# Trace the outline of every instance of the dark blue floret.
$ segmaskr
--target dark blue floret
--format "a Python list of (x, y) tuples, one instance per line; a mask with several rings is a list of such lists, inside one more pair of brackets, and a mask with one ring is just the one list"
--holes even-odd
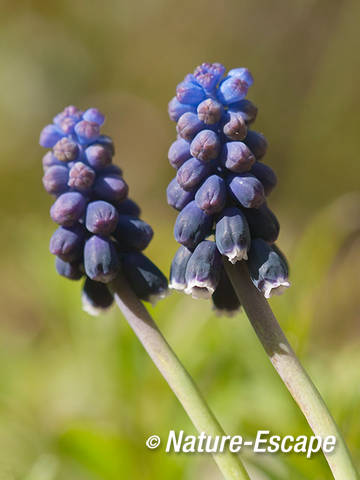
[(111, 307), (114, 301), (113, 295), (108, 288), (106, 284), (94, 281), (86, 277), (82, 291), (82, 298), (83, 310), (92, 315), (97, 315), (103, 312)]
[(119, 269), (119, 257), (113, 241), (107, 238), (97, 235), (93, 235), (86, 241), (84, 249), (84, 266), (87, 276), (91, 279), (99, 282), (108, 283), (116, 277)]
[(46, 191), (51, 194), (55, 195), (59, 195), (67, 191), (68, 189), (69, 169), (63, 165), (56, 165), (49, 166), (46, 170), (43, 177), (43, 185)]
[(78, 280), (82, 278), (84, 274), (81, 267), (81, 263), (79, 262), (70, 263), (65, 261), (58, 257), (56, 257), (55, 266), (58, 274), (70, 280)]
[(138, 218), (130, 215), (120, 215), (117, 224), (114, 235), (119, 244), (121, 249), (126, 251), (133, 250), (142, 251), (148, 246), (153, 236), (153, 230), (149, 224)]
[(170, 277), (169, 288), (177, 290), (184, 290), (186, 287), (186, 280), (185, 276), (187, 264), (193, 252), (184, 246), (182, 244), (178, 249), (174, 257), (171, 266), (170, 273)]
[[(276, 175), (270, 167), (258, 161), (265, 156), (268, 144), (264, 135), (248, 128), (256, 120), (258, 109), (246, 96), (254, 80), (247, 68), (233, 68), (226, 74), (223, 65), (216, 63), (202, 63), (178, 85), (176, 95), (169, 103), (169, 113), (171, 120), (176, 121), (177, 139), (169, 148), (169, 162), (177, 171), (176, 178), (171, 181), (167, 189), (168, 204), (179, 211), (174, 230), (175, 240), (193, 252), (200, 243), (214, 234), (218, 251), (232, 262), (246, 261), (251, 242), (260, 239), (272, 244), (278, 238), (280, 224), (265, 202), (265, 196), (269, 195), (277, 183)], [(229, 301), (229, 311), (237, 309), (239, 305), (233, 294), (223, 302)], [(214, 303), (220, 305), (224, 294), (220, 291), (214, 295)], [(176, 255), (172, 270), (177, 273), (180, 261)], [(184, 280), (176, 280), (172, 272), (175, 284), (184, 285)]]
[(87, 207), (86, 214), (85, 223), (87, 230), (95, 234), (102, 235), (108, 235), (112, 234), (115, 230), (117, 226), (119, 218), (119, 214), (114, 206), (107, 202), (99, 200), (89, 203)]
[(82, 257), (83, 248), (86, 235), (86, 230), (83, 225), (78, 223), (71, 227), (59, 227), (52, 236), (50, 242), (50, 252), (60, 258), (64, 261), (69, 262), (80, 261)]
[(240, 302), (225, 271), (224, 268), (222, 268), (219, 282), (212, 296), (212, 300), (214, 309), (218, 314), (230, 316), (237, 312), (241, 308)]

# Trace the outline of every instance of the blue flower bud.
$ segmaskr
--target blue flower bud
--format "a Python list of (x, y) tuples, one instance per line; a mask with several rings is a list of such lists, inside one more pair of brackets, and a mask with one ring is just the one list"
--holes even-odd
[(82, 120), (75, 125), (75, 132), (81, 144), (87, 144), (95, 141), (99, 137), (100, 131), (100, 127), (98, 123), (86, 121), (87, 120)]
[(187, 112), (182, 115), (179, 119), (176, 128), (179, 135), (185, 140), (190, 142), (195, 136), (199, 132), (205, 127), (204, 123), (200, 120), (196, 114), (191, 112)]
[(214, 131), (205, 129), (199, 132), (192, 141), (190, 147), (190, 151), (192, 156), (203, 162), (208, 162), (208, 161), (216, 159), (219, 153), (220, 149), (220, 141), (218, 135)]
[(213, 125), (219, 122), (222, 116), (223, 112), (223, 106), (217, 101), (211, 98), (207, 98), (207, 99), (203, 101), (198, 105), (197, 109), (197, 113), (199, 120), (208, 125)]
[(114, 206), (107, 202), (99, 200), (99, 201), (90, 202), (87, 207), (86, 214), (86, 228), (91, 232), (95, 234), (107, 236), (114, 232), (116, 228), (119, 218), (118, 212)]
[(226, 118), (226, 123), (224, 124), (223, 131), (226, 136), (230, 139), (236, 141), (242, 140), (246, 137), (247, 133), (247, 128), (245, 120), (241, 113), (237, 112), (228, 112)]
[(180, 103), (176, 97), (173, 97), (170, 101), (168, 105), (168, 113), (171, 120), (177, 122), (178, 120), (184, 113), (189, 112), (195, 112), (196, 110), (195, 106), (183, 103)]
[(265, 154), (267, 150), (268, 143), (264, 135), (258, 132), (250, 130), (248, 130), (248, 132), (244, 142), (249, 148), (252, 152), (256, 158), (258, 160), (262, 158)]
[(182, 165), (177, 172), (176, 178), (178, 183), (184, 190), (189, 191), (193, 190), (197, 186), (206, 178), (213, 169), (213, 165), (209, 163), (205, 163), (195, 158), (191, 158)]
[(130, 199), (131, 198), (125, 198), (127, 199), (120, 201), (122, 202), (114, 202), (116, 208), (119, 214), (120, 215), (124, 214), (125, 215), (130, 215), (134, 217), (139, 217), (141, 213), (141, 210), (137, 203)]
[(85, 197), (81, 193), (77, 192), (66, 192), (59, 196), (52, 206), (50, 210), (50, 215), (53, 220), (60, 225), (65, 226), (71, 226), (75, 224), (80, 218), (84, 214), (87, 202)]
[(263, 184), (265, 195), (268, 196), (275, 187), (277, 183), (277, 177), (274, 171), (267, 165), (261, 162), (255, 162), (250, 171), (250, 173), (256, 177)]
[(263, 187), (260, 181), (255, 177), (251, 175), (247, 174), (238, 175), (230, 176), (228, 185), (229, 189), (235, 200), (237, 200), (240, 204), (246, 208), (258, 208), (265, 200), (265, 196)]
[(81, 162), (76, 162), (71, 168), (69, 174), (69, 178), (68, 183), (69, 187), (83, 192), (87, 192), (93, 184), (96, 176), (95, 171), (91, 168)]
[(208, 177), (198, 190), (195, 196), (195, 200), (198, 207), (205, 211), (206, 213), (210, 215), (220, 211), (224, 208), (226, 202), (227, 194), (227, 190), (225, 182), (222, 178), (217, 175), (212, 175)]
[(176, 169), (180, 168), (183, 164), (187, 160), (192, 156), (190, 152), (190, 144), (182, 138), (173, 142), (169, 149), (168, 153), (168, 157), (170, 165)]
[(42, 179), (45, 190), (49, 193), (54, 195), (58, 195), (67, 191), (68, 189), (67, 183), (69, 176), (69, 171), (67, 167), (60, 165), (54, 165), (47, 168)]
[(218, 97), (223, 104), (228, 105), (239, 101), (245, 98), (247, 94), (249, 86), (246, 80), (240, 77), (230, 76), (223, 80), (219, 86)]
[(59, 165), (61, 166), (64, 164), (58, 160), (53, 154), (51, 151), (48, 151), (43, 157), (42, 161), (43, 171), (46, 172), (46, 170), (50, 167), (55, 165)]
[(101, 126), (104, 122), (105, 120), (105, 116), (96, 108), (89, 108), (89, 109), (85, 111), (83, 115), (83, 119), (89, 122), (93, 122), (96, 123)]
[(66, 135), (70, 135), (74, 134), (74, 128), (78, 121), (78, 120), (75, 119), (71, 117), (65, 117), (59, 122), (59, 126), (64, 134)]
[(153, 236), (153, 231), (150, 225), (138, 218), (128, 215), (120, 215), (118, 221), (114, 235), (122, 250), (133, 250), (142, 251), (148, 246)]
[(217, 248), (221, 254), (227, 256), (229, 261), (234, 264), (238, 261), (246, 260), (251, 241), (249, 227), (246, 219), (241, 210), (235, 207), (229, 207), (222, 212), (216, 224), (216, 231), (215, 235)]
[(108, 176), (108, 175), (112, 176), (116, 176), (121, 177), (123, 174), (122, 170), (119, 166), (114, 164), (111, 164), (101, 169), (101, 176)]
[(54, 155), (59, 161), (64, 162), (68, 162), (73, 161), (77, 159), (79, 155), (79, 148), (77, 144), (73, 141), (67, 137), (63, 137), (54, 145), (53, 150)]
[(91, 315), (98, 315), (109, 309), (112, 305), (114, 300), (113, 296), (106, 285), (102, 283), (94, 281), (86, 277), (82, 292), (82, 302), (83, 310)]
[(274, 243), (277, 239), (279, 235), (280, 226), (278, 221), (274, 213), (270, 210), (265, 202), (258, 208), (244, 209), (244, 214), (246, 218), (249, 225), (251, 236), (254, 238), (260, 238), (264, 240), (269, 243)]
[(208, 91), (210, 91), (214, 89), (219, 81), (223, 75), (225, 71), (225, 67), (219, 63), (203, 63), (195, 69), (194, 74), (195, 79), (202, 87)]
[(177, 210), (181, 210), (190, 202), (194, 199), (195, 194), (195, 190), (186, 191), (179, 185), (175, 177), (169, 184), (167, 188), (167, 200), (168, 204)]
[(193, 253), (188, 261), (185, 274), (186, 285), (185, 292), (187, 294), (191, 294), (193, 298), (210, 298), (217, 286), (219, 281), (222, 267), (221, 257), (216, 246), (215, 242), (205, 240), (198, 244)]
[(110, 202), (119, 202), (125, 199), (128, 193), (128, 187), (125, 181), (119, 176), (114, 175), (110, 175), (102, 176), (103, 175), (97, 177), (94, 186), (94, 192), (99, 199), (103, 199)]
[(58, 274), (68, 279), (73, 280), (78, 280), (82, 278), (83, 274), (81, 267), (81, 266), (82, 265), (77, 262), (72, 263), (66, 262), (61, 259), (58, 257), (56, 257), (55, 264), (56, 269)]
[(64, 135), (56, 126), (51, 124), (52, 125), (49, 125), (45, 126), (41, 132), (39, 142), (42, 147), (48, 148), (52, 148)]
[(198, 84), (192, 82), (188, 82), (184, 81), (179, 84), (176, 89), (176, 96), (178, 101), (185, 104), (196, 105), (206, 98), (206, 95), (202, 87)]
[(235, 313), (240, 310), (241, 307), (240, 302), (234, 290), (230, 280), (223, 267), (222, 269), (219, 282), (212, 296), (212, 298), (214, 309), (218, 315), (222, 315), (231, 316)]
[(84, 153), (87, 161), (90, 166), (96, 170), (99, 170), (110, 165), (112, 160), (112, 156), (110, 148), (106, 146), (99, 144), (93, 144), (86, 148)]
[(290, 286), (288, 279), (288, 270), (287, 265), (283, 258), (282, 253), (281, 255), (267, 243), (263, 240), (258, 238), (259, 239), (253, 239), (249, 253), (248, 264), (251, 279), (257, 289), (263, 293), (266, 298), (270, 298), (274, 294), (278, 295), (284, 292), (285, 288)]
[(255, 121), (257, 114), (258, 110), (256, 106), (250, 101), (246, 99), (245, 99), (233, 104), (229, 107), (229, 112), (233, 112), (240, 113), (243, 117), (245, 121), (248, 125)]
[(98, 135), (100, 136), (96, 139), (96, 143), (103, 145), (109, 148), (112, 155), (112, 157), (115, 153), (115, 150), (113, 142), (111, 138), (112, 137), (110, 137), (106, 135)]
[(249, 171), (252, 166), (255, 162), (255, 157), (247, 146), (242, 142), (235, 141), (233, 142), (228, 142), (224, 144), (222, 149), (221, 156), (221, 161), (224, 166), (229, 170), (238, 173), (243, 173)]
[(172, 261), (170, 272), (170, 283), (169, 285), (170, 289), (174, 289), (180, 291), (186, 289), (186, 282), (185, 275), (187, 264), (192, 254), (192, 252), (187, 248), (185, 246), (181, 245), (178, 249)]
[(83, 112), (75, 106), (71, 105), (66, 107), (65, 107), (63, 111), (57, 115), (55, 116), (53, 120), (56, 125), (60, 125), (61, 121), (66, 118), (70, 118), (76, 121), (80, 121), (82, 118)]
[(60, 227), (55, 231), (50, 240), (50, 244), (49, 248), (51, 253), (57, 256), (66, 262), (74, 262), (81, 259), (83, 246), (85, 238), (85, 228), (79, 223), (71, 227)]
[(179, 214), (176, 220), (174, 230), (174, 235), (177, 242), (193, 250), (197, 245), (200, 242), (209, 235), (210, 235), (213, 223), (213, 217), (207, 214), (197, 206), (195, 200), (186, 205), (184, 208)]
[(231, 69), (228, 73), (228, 76), (233, 77), (235, 77), (239, 78), (245, 82), (248, 86), (249, 87), (253, 85), (254, 81), (253, 77), (249, 70), (246, 68), (233, 68), (235, 69)]
[(168, 292), (168, 286), (167, 279), (159, 269), (144, 255), (138, 252), (125, 253), (122, 260), (124, 274), (135, 294), (142, 300), (151, 302), (153, 305), (158, 300), (165, 297)]
[(85, 242), (84, 255), (84, 266), (87, 276), (91, 279), (98, 282), (107, 283), (113, 280), (116, 276), (119, 270), (120, 266), (118, 255), (114, 243), (110, 240), (97, 235), (93, 235)]

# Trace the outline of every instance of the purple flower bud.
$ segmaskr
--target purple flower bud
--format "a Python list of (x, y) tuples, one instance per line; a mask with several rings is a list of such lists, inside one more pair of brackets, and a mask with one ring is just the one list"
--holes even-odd
[(125, 254), (123, 258), (123, 268), (124, 274), (135, 294), (142, 300), (151, 302), (153, 305), (158, 300), (165, 297), (168, 292), (168, 288), (167, 279), (159, 269), (144, 255), (138, 252), (131, 252)]
[(239, 78), (244, 81), (245, 81), (248, 86), (249, 87), (253, 85), (254, 81), (253, 77), (249, 70), (246, 68), (233, 68), (235, 69), (231, 69), (228, 73), (228, 76), (233, 77)]
[(52, 254), (57, 256), (66, 262), (73, 262), (81, 259), (82, 255), (83, 246), (85, 238), (85, 228), (80, 224), (76, 224), (72, 227), (59, 227), (51, 237), (49, 250)]
[[(63, 117), (61, 118), (70, 117), (77, 121), (80, 121), (82, 117), (83, 113), (82, 111), (75, 106), (71, 105), (66, 107), (65, 107), (63, 111), (58, 115), (55, 118), (61, 116)], [(54, 119), (54, 123), (56, 123), (55, 119)]]
[(99, 137), (100, 131), (100, 127), (98, 123), (82, 120), (75, 125), (75, 132), (81, 144), (87, 144), (95, 141)]
[(227, 194), (227, 190), (225, 182), (222, 178), (217, 175), (212, 175), (206, 179), (206, 180), (198, 190), (195, 196), (195, 200), (198, 207), (205, 211), (206, 213), (210, 215), (220, 211), (224, 208), (226, 201)]
[(102, 283), (94, 281), (86, 277), (82, 292), (82, 302), (83, 310), (91, 315), (95, 316), (100, 314), (107, 310), (112, 306), (114, 299), (112, 294), (106, 285)]
[(76, 162), (71, 168), (69, 174), (69, 178), (68, 183), (69, 187), (83, 192), (87, 192), (93, 184), (96, 176), (95, 171), (83, 163), (81, 162)]
[(219, 153), (220, 149), (220, 141), (218, 135), (214, 131), (205, 129), (199, 132), (192, 141), (190, 147), (190, 151), (192, 156), (203, 162), (208, 162), (208, 161), (216, 159)]
[(77, 192), (66, 192), (59, 196), (52, 206), (50, 210), (50, 215), (53, 220), (57, 223), (63, 226), (71, 226), (77, 222), (84, 213), (87, 201), (85, 197), (81, 193)]
[(46, 126), (45, 126), (41, 132), (39, 142), (42, 147), (48, 148), (52, 148), (64, 135), (57, 127), (51, 124)]
[(247, 133), (247, 128), (245, 120), (241, 113), (235, 112), (228, 112), (225, 125), (224, 124), (223, 130), (224, 134), (231, 140), (238, 141), (242, 140), (246, 137)]
[(99, 144), (93, 144), (86, 148), (84, 153), (87, 161), (90, 166), (96, 170), (102, 169), (107, 166), (111, 164), (112, 158), (111, 150), (107, 147), (103, 145)]
[(79, 148), (77, 144), (73, 141), (67, 137), (63, 137), (54, 145), (53, 150), (54, 155), (59, 161), (64, 162), (68, 162), (76, 160), (79, 155)]
[(68, 279), (73, 280), (78, 280), (82, 278), (83, 274), (81, 267), (81, 265), (77, 262), (73, 263), (69, 263), (64, 261), (58, 257), (56, 257), (55, 264), (56, 269), (58, 274)]
[(179, 214), (175, 223), (174, 231), (174, 235), (177, 242), (191, 249), (193, 249), (205, 238), (210, 235), (213, 224), (213, 217), (208, 215), (196, 205), (195, 200), (186, 205), (184, 208)]
[(229, 107), (229, 112), (236, 112), (241, 114), (247, 124), (250, 124), (255, 121), (257, 114), (258, 110), (256, 106), (249, 100), (245, 99), (233, 104)]
[(195, 135), (206, 126), (201, 122), (196, 114), (191, 112), (185, 113), (179, 118), (176, 129), (181, 138), (185, 140), (190, 142), (195, 136)]
[(176, 89), (176, 94), (177, 100), (181, 103), (193, 105), (198, 105), (201, 101), (205, 99), (206, 95), (202, 87), (198, 84), (192, 82), (188, 82), (184, 81), (179, 84)]
[(269, 243), (274, 243), (277, 239), (279, 235), (280, 226), (278, 221), (274, 213), (270, 210), (265, 202), (258, 208), (244, 209), (244, 214), (247, 220), (250, 230), (251, 236), (254, 238), (260, 238), (264, 240)]
[(153, 231), (150, 225), (138, 218), (128, 215), (120, 215), (119, 217), (114, 236), (120, 245), (121, 249), (128, 250), (128, 249), (140, 251), (144, 250), (150, 242), (153, 236)]
[(186, 284), (185, 275), (187, 264), (192, 254), (192, 252), (184, 246), (182, 244), (178, 249), (174, 257), (171, 265), (170, 274), (170, 283), (169, 285), (170, 289), (174, 289), (180, 291), (186, 289)]
[(128, 187), (126, 183), (120, 176), (112, 175), (98, 176), (94, 184), (94, 191), (96, 195), (99, 199), (103, 199), (110, 202), (119, 202), (125, 199), (128, 193)]
[(113, 280), (116, 276), (119, 270), (120, 266), (118, 255), (113, 242), (105, 238), (95, 235), (94, 235), (86, 241), (84, 251), (84, 263), (85, 271), (88, 277), (93, 280), (104, 283), (107, 283)]
[(104, 167), (101, 171), (101, 176), (109, 176), (107, 175), (113, 176), (117, 176), (121, 177), (123, 174), (122, 170), (119, 166), (114, 164), (110, 164), (110, 165)]
[(209, 163), (205, 163), (195, 158), (191, 158), (182, 165), (177, 172), (176, 178), (178, 183), (184, 190), (189, 191), (193, 190), (199, 184), (208, 176), (212, 169), (213, 165)]
[(214, 309), (218, 315), (222, 315), (231, 316), (238, 311), (241, 307), (239, 300), (227, 275), (223, 267), (221, 273), (220, 279), (215, 291), (212, 296), (213, 306), (214, 304)]
[(93, 122), (96, 123), (101, 126), (104, 122), (105, 120), (105, 116), (96, 108), (89, 108), (89, 109), (85, 111), (83, 115), (83, 119), (89, 122)]
[(65, 192), (68, 188), (67, 184), (69, 175), (69, 171), (67, 167), (60, 165), (54, 165), (47, 168), (42, 179), (45, 190), (49, 193), (54, 195), (58, 195)]
[(64, 117), (59, 123), (59, 125), (62, 131), (65, 135), (70, 135), (74, 133), (74, 128), (77, 123), (77, 120), (71, 117)]
[(277, 177), (274, 171), (267, 165), (263, 163), (259, 162), (255, 162), (250, 171), (250, 173), (254, 175), (263, 184), (265, 195), (268, 196), (275, 187), (277, 183)]
[(218, 249), (221, 254), (227, 256), (229, 261), (233, 264), (240, 260), (247, 259), (247, 253), (250, 247), (250, 233), (247, 221), (243, 213), (236, 207), (225, 208), (216, 224), (216, 244)]
[(224, 144), (221, 154), (221, 161), (224, 166), (229, 170), (238, 173), (243, 173), (249, 171), (252, 166), (255, 162), (255, 157), (247, 146), (242, 142), (235, 141), (233, 142), (229, 142)]
[(186, 285), (185, 292), (187, 294), (191, 294), (193, 298), (202, 298), (206, 299), (211, 297), (215, 290), (220, 279), (221, 269), (222, 269), (221, 256), (216, 246), (215, 242), (205, 240), (198, 244), (193, 253), (188, 261), (185, 274)]
[(56, 165), (58, 165), (62, 166), (63, 164), (55, 157), (51, 151), (49, 151), (43, 156), (42, 163), (44, 173), (49, 167)]
[(190, 144), (182, 138), (173, 142), (169, 149), (168, 156), (169, 162), (171, 166), (177, 169), (181, 167), (185, 161), (191, 158), (190, 148)]
[(99, 200), (99, 201), (90, 202), (87, 207), (86, 214), (86, 229), (93, 233), (106, 236), (110, 234), (115, 231), (119, 218), (118, 212), (114, 206), (107, 202)]
[(207, 98), (207, 99), (203, 101), (198, 105), (197, 109), (197, 113), (199, 120), (209, 125), (213, 125), (219, 122), (222, 116), (223, 110), (223, 106), (217, 101), (211, 98)]
[(134, 217), (139, 217), (141, 213), (141, 210), (137, 203), (130, 199), (131, 198), (125, 198), (127, 199), (120, 201), (122, 202), (116, 202), (114, 203), (119, 215), (130, 215)]
[(225, 67), (219, 63), (203, 63), (196, 68), (194, 72), (194, 76), (196, 80), (202, 87), (208, 91), (214, 89), (219, 81), (223, 75), (225, 71)]
[(246, 80), (242, 78), (231, 76), (223, 80), (219, 86), (218, 97), (221, 102), (227, 105), (237, 102), (245, 98), (247, 94), (249, 86)]
[(270, 298), (274, 294), (278, 295), (284, 292), (284, 290), (290, 286), (288, 279), (288, 268), (282, 253), (279, 254), (278, 249), (274, 249), (263, 240), (259, 238), (252, 240), (251, 248), (249, 252), (248, 264), (250, 276), (252, 281), (258, 290), (262, 292), (266, 298)]
[(238, 175), (230, 176), (228, 185), (229, 189), (235, 200), (237, 200), (240, 204), (246, 208), (258, 208), (265, 200), (265, 196), (263, 187), (260, 181), (255, 177), (251, 175), (247, 174)]
[(169, 184), (167, 188), (167, 200), (168, 204), (177, 210), (181, 210), (190, 202), (194, 199), (195, 194), (195, 190), (188, 191), (184, 190), (178, 183), (175, 177)]
[(267, 150), (268, 144), (267, 140), (266, 139), (263, 134), (260, 133), (255, 131), (248, 130), (248, 133), (244, 141), (244, 142), (249, 148), (252, 152), (256, 158), (258, 160), (262, 158), (265, 154)]
[(101, 135), (97, 138), (96, 142), (109, 148), (112, 155), (112, 157), (115, 153), (115, 150), (113, 142), (111, 138), (112, 137), (110, 137), (106, 135)]
[(171, 120), (177, 122), (178, 120), (184, 113), (189, 112), (195, 112), (196, 110), (195, 106), (183, 103), (180, 103), (176, 97), (173, 97), (170, 101), (168, 105), (168, 113)]

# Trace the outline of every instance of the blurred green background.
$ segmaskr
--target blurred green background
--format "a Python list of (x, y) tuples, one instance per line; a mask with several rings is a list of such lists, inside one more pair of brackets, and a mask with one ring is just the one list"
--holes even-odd
[[(360, 246), (359, 147), (360, 72), (359, 39), (360, 4), (357, 0), (196, 1), (51, 1), (1, 1), (0, 58), (0, 163), (1, 273), (0, 302), (0, 480), (15, 480), (220, 479), (220, 474), (209, 455), (166, 455), (163, 449), (147, 451), (144, 440), (155, 432), (165, 439), (170, 429), (195, 433), (189, 420), (118, 311), (94, 319), (81, 311), (80, 284), (57, 277), (47, 245), (54, 227), (48, 215), (51, 200), (41, 187), (41, 149), (37, 144), (40, 129), (67, 105), (96, 106), (108, 114), (104, 132), (114, 137), (117, 163), (123, 167), (132, 195), (143, 207), (143, 216), (157, 232), (147, 254), (167, 272), (176, 245), (171, 233), (176, 214), (165, 203), (165, 187), (174, 174), (167, 161), (167, 150), (175, 135), (174, 125), (168, 120), (166, 108), (177, 83), (202, 61), (220, 61), (228, 68), (247, 65), (256, 79), (248, 97), (260, 108), (255, 127), (267, 136), (270, 146), (265, 160), (278, 172), (279, 185), (269, 201), (283, 225), (279, 243), (290, 259), (292, 287), (285, 295), (271, 302), (285, 331), (336, 418), (360, 467), (360, 320), (359, 297)], [(264, 354), (244, 314), (231, 318), (217, 318), (208, 303), (173, 294), (151, 311), (170, 342), (200, 386), (227, 433), (253, 437), (258, 429), (269, 429), (275, 434), (310, 434), (310, 430)], [(245, 460), (255, 480), (330, 479), (331, 475), (321, 453), (309, 460), (299, 455), (253, 455), (245, 451)]]

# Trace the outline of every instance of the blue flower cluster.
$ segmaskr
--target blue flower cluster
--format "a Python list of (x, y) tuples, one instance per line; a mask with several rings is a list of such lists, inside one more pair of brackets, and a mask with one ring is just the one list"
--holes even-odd
[(105, 119), (99, 110), (92, 108), (82, 111), (73, 106), (68, 106), (53, 119), (53, 123), (45, 127), (40, 134), (40, 145), (50, 149), (43, 158), (43, 184), (46, 191), (54, 196), (55, 200), (50, 211), (51, 217), (59, 226), (50, 239), (50, 252), (56, 256), (56, 269), (59, 274), (71, 280), (77, 280), (85, 276), (82, 298), (84, 309), (90, 313), (96, 314), (112, 305), (113, 296), (107, 284), (113, 280), (121, 269), (133, 289), (139, 298), (146, 301), (153, 301), (167, 293), (167, 280), (162, 273), (141, 251), (145, 249), (153, 237), (153, 230), (148, 224), (140, 219), (140, 210), (137, 204), (128, 197), (128, 187), (123, 178), (121, 169), (112, 163), (114, 148), (111, 138), (100, 133), (100, 129)]
[[(260, 161), (267, 151), (267, 141), (262, 134), (250, 128), (257, 115), (257, 107), (245, 97), (254, 79), (247, 68), (234, 68), (225, 75), (225, 68), (219, 63), (202, 63), (177, 86), (176, 95), (169, 103), (169, 117), (177, 123), (177, 139), (170, 147), (168, 154), (170, 164), (178, 172), (167, 188), (167, 198), (169, 205), (179, 211), (174, 230), (175, 239), (181, 245), (173, 259), (170, 276), (170, 288), (182, 290), (196, 298), (211, 298), (217, 311), (230, 313), (241, 307), (223, 267), (221, 257), (225, 256), (233, 263), (243, 260), (247, 260), (253, 284), (268, 297), (288, 287), (288, 267), (284, 256), (274, 244), (279, 234), (279, 222), (267, 205), (266, 198), (276, 186), (277, 178), (272, 169)], [(215, 241), (208, 238), (215, 235)]]

